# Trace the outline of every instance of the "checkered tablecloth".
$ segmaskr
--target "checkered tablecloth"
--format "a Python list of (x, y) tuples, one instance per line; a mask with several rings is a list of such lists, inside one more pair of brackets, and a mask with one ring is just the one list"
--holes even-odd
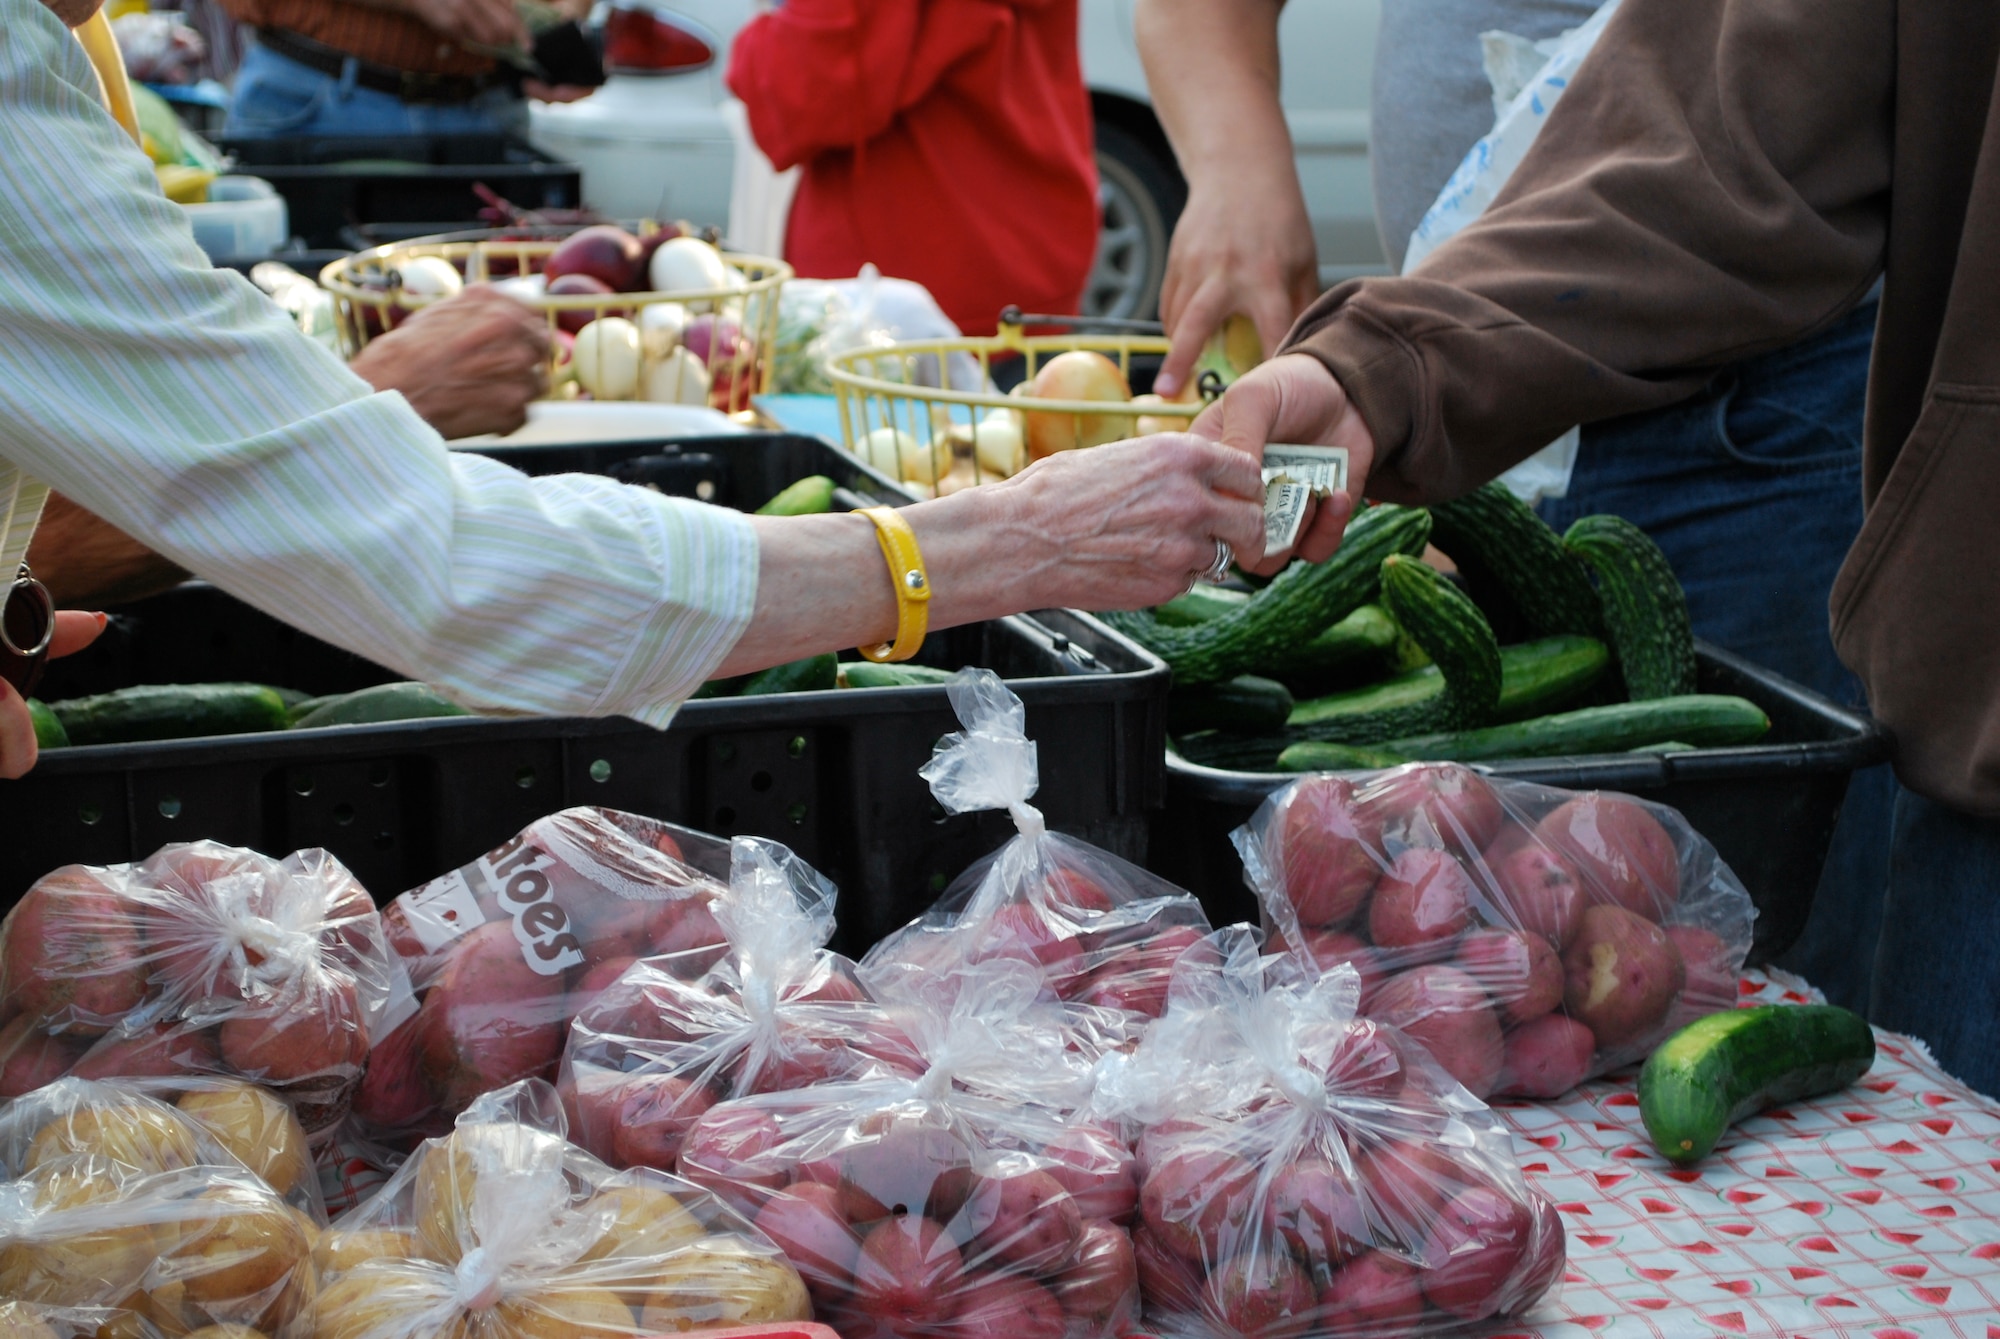
[[(1878, 1031), (1878, 1059), (1860, 1083), (1841, 1093), (1771, 1111), (1743, 1122), (1696, 1169), (1677, 1169), (1653, 1152), (1640, 1121), (1633, 1072), (1590, 1083), (1559, 1103), (1500, 1103), (1530, 1181), (1559, 1205), (1569, 1236), (1569, 1264), (1560, 1296), (1491, 1339), (1682, 1339), (1686, 1336), (1869, 1339), (2000, 1339), (2000, 1105), (1946, 1076), (1916, 1043)], [(1752, 973), (1743, 982), (1744, 1003), (1806, 1002), (1799, 982)]]

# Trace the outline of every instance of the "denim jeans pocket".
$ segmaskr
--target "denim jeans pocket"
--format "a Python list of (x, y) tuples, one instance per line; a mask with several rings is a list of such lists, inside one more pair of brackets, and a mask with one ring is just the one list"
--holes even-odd
[(1841, 396), (1839, 387), (1820, 383), (1809, 387), (1792, 382), (1749, 381), (1731, 374), (1716, 387), (1713, 424), (1716, 448), (1733, 464), (1769, 474), (1857, 468), (1862, 452), (1862, 407), (1867, 371), (1865, 354), (1852, 368), (1852, 396)]
[(331, 77), (253, 47), (241, 67), (228, 115), (228, 132), (256, 135), (281, 135), (301, 129), (318, 116), (334, 84)]

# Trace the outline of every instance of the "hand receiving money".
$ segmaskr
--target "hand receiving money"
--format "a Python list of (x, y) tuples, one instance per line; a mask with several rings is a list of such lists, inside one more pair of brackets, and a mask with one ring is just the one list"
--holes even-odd
[(1309, 503), (1314, 499), (1328, 499), (1347, 490), (1348, 450), (1340, 447), (1323, 447), (1273, 443), (1265, 446), (1262, 461), (1262, 475), (1265, 486), (1264, 512), (1266, 531), (1265, 553), (1273, 554), (1289, 550), (1295, 544), (1305, 520)]

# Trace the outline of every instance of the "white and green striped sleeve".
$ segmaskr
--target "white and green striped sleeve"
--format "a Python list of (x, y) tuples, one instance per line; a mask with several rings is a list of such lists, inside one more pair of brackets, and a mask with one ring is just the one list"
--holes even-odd
[(303, 335), (244, 278), (208, 267), (181, 209), (162, 198), (150, 166), (96, 103), (93, 74), (73, 39), (37, 0), (0, 1), (0, 455), (219, 587), (295, 626), (441, 689), (472, 707), (535, 713), (626, 715), (661, 726), (720, 662), (747, 626), (755, 598), (758, 547), (748, 521), (733, 512), (581, 475), (530, 479), (492, 461), (451, 452), (398, 394), (378, 394)]

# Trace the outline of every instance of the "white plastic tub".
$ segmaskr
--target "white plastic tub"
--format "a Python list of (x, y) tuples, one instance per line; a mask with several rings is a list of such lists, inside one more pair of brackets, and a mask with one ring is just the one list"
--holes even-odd
[(195, 238), (212, 260), (266, 255), (282, 248), (289, 238), (289, 218), (286, 202), (266, 180), (250, 176), (227, 176), (216, 179), (209, 187), (209, 203), (185, 206), (192, 222)]

